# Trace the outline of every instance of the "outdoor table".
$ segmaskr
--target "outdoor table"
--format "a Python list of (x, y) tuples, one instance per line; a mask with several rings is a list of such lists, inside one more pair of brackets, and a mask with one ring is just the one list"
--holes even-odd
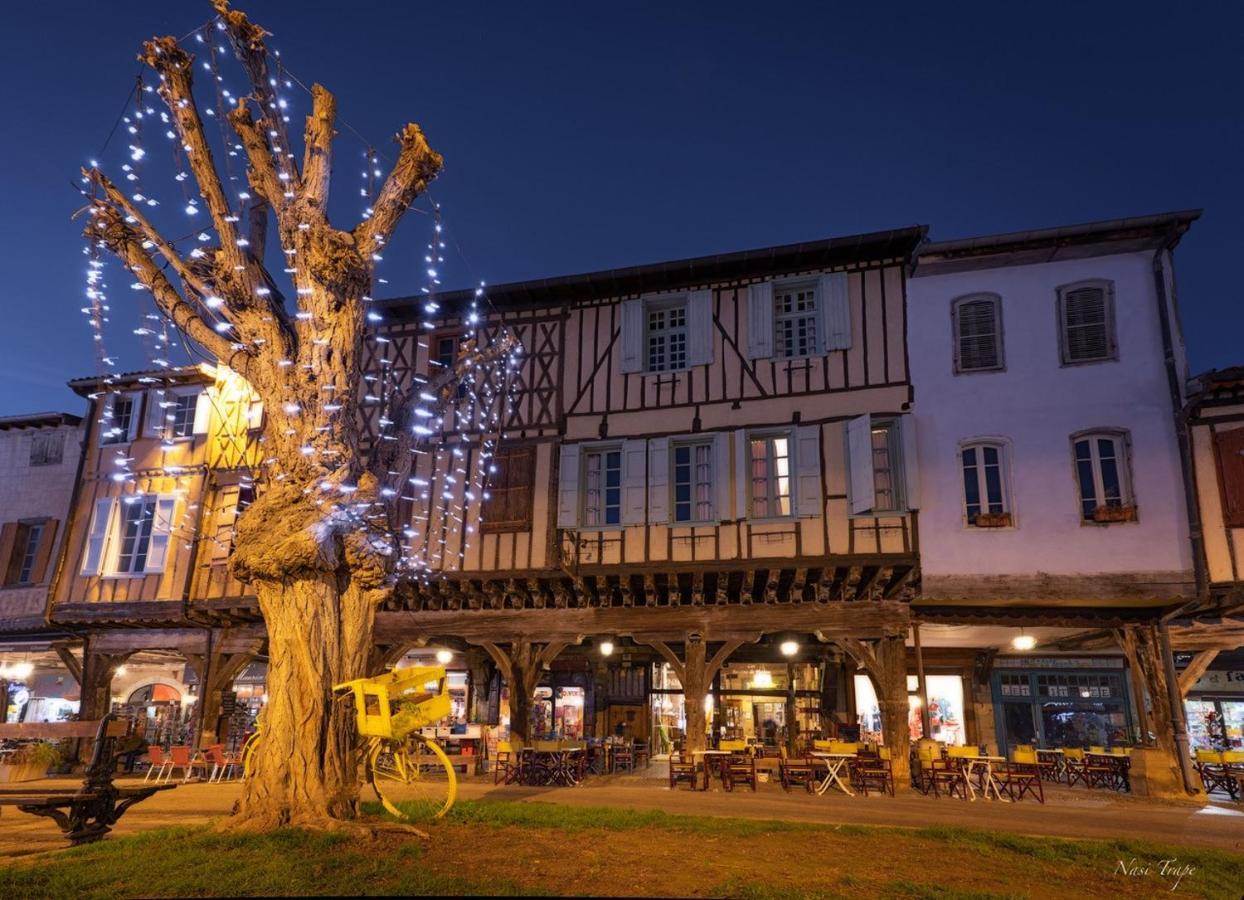
[(848, 765), (849, 761), (856, 758), (856, 754), (842, 753), (832, 753), (820, 751), (813, 751), (810, 755), (814, 758), (824, 761), (826, 768), (826, 776), (818, 785), (816, 791), (818, 795), (824, 795), (831, 786), (835, 786), (848, 796), (854, 796), (848, 785), (843, 782), (840, 774), (843, 768)]
[(546, 774), (547, 780), (539, 783), (564, 786), (575, 786), (579, 783), (578, 772), (578, 756), (584, 752), (583, 747), (544, 749), (529, 749), (524, 751), (542, 761), (541, 767), (530, 767), (533, 772), (543, 770)]
[(1009, 802), (1009, 798), (1003, 796), (999, 783), (993, 773), (993, 764), (998, 763), (1006, 763), (1005, 757), (982, 755), (958, 757), (964, 761), (965, 773), (965, 780), (971, 802), (977, 799), (976, 792), (972, 782), (973, 770), (979, 770), (982, 777), (983, 794), (987, 800), (992, 792), (993, 797), (1004, 802)]
[(1130, 793), (1130, 758), (1125, 755), (1110, 753), (1102, 753), (1086, 751), (1085, 755), (1086, 759), (1091, 758), (1098, 761), (1108, 761), (1114, 769), (1114, 777), (1116, 781), (1116, 786), (1126, 790)]
[(702, 758), (701, 763), (704, 767), (706, 784), (707, 784), (710, 768), (710, 758), (717, 757), (721, 758), (719, 762), (732, 755), (732, 751), (706, 749), (692, 751), (693, 758), (698, 756)]

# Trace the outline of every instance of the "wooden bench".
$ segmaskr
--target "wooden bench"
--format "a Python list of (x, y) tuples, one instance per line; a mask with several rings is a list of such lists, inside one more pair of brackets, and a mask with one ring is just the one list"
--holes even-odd
[(20, 811), (53, 819), (74, 845), (92, 842), (101, 839), (130, 807), (159, 791), (170, 789), (177, 785), (146, 785), (139, 787), (118, 787), (112, 783), (117, 756), (113, 749), (117, 738), (127, 734), (129, 724), (110, 713), (100, 721), (75, 721), (55, 723), (0, 724), (0, 739), (41, 739), (48, 740), (94, 738), (94, 748), (80, 788), (40, 788), (36, 785), (0, 788), (0, 806), (16, 806)]

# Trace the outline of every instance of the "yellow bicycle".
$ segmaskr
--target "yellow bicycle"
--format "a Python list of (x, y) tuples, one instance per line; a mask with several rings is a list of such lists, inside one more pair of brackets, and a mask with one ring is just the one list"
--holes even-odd
[[(353, 696), (358, 733), (367, 740), (364, 755), (367, 779), (386, 810), (398, 818), (424, 821), (442, 817), (452, 806), (456, 796), (457, 780), (452, 764), (440, 746), (417, 731), (450, 715), (451, 707), (444, 667), (434, 666), (397, 669), (374, 678), (358, 679), (333, 686), (340, 697)], [(242, 750), (243, 774), (249, 776), (261, 729), (257, 720), (256, 729)]]

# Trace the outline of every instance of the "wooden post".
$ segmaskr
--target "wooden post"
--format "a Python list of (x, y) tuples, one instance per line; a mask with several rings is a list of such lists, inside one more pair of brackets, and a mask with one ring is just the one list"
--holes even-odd
[(910, 734), (908, 725), (909, 707), (906, 683), (907, 673), (905, 635), (895, 635), (879, 639), (870, 645), (858, 639), (841, 639), (837, 642), (866, 671), (875, 686), (882, 717), (883, 737), (890, 754), (896, 792), (910, 791)]
[(786, 743), (787, 753), (792, 756), (798, 754), (799, 723), (797, 705), (798, 700), (795, 681), (796, 675), (796, 667), (794, 661), (787, 661), (787, 696), (785, 706), (785, 720), (787, 739)]
[(705, 705), (705, 697), (717, 674), (726, 660), (744, 641), (738, 640), (724, 642), (713, 655), (711, 659), (707, 659), (707, 642), (702, 634), (688, 634), (684, 642), (684, 658), (680, 659), (663, 640), (644, 640), (637, 635), (635, 639), (651, 646), (669, 663), (683, 689), (686, 726), (684, 750), (690, 752), (707, 749), (707, 723)]
[(468, 721), (485, 725), (494, 725), (499, 724), (490, 717), (490, 697), (494, 666), (486, 652), (480, 647), (468, 647), (465, 656), (470, 677), (470, 683), (468, 695)]
[(918, 697), (920, 704), (920, 712), (923, 738), (932, 739), (931, 725), (926, 678), (922, 653), (919, 622), (913, 621), (912, 628), (918, 684)]
[(1178, 676), (1179, 691), (1181, 698), (1186, 698), (1199, 679), (1203, 676), (1217, 656), (1220, 651), (1216, 649), (1198, 651), (1192, 658), (1187, 667)]
[(509, 645), (508, 651), (493, 643), (487, 642), (479, 643), (501, 672), (509, 688), (510, 722), (510, 741), (517, 748), (524, 746), (530, 741), (530, 721), (533, 696), (544, 666), (551, 662), (570, 642), (558, 641), (545, 644), (535, 643), (521, 637)]
[(1163, 642), (1156, 626), (1147, 624), (1126, 626), (1114, 633), (1129, 662), (1139, 674), (1143, 688), (1138, 703), (1144, 707), (1149, 730), (1145, 745), (1132, 753), (1132, 788), (1137, 795), (1173, 799), (1187, 799), (1188, 791), (1178, 752), (1175, 717), (1179, 711), (1178, 686), (1170, 682), (1173, 676), (1163, 658)]
[[(84, 644), (84, 649), (81, 673), (79, 719), (85, 721), (98, 720), (111, 710), (111, 684), (116, 668), (137, 651), (129, 650), (116, 653), (92, 651), (88, 639)], [(79, 742), (78, 761), (85, 763), (89, 761), (94, 741), (82, 738)]]

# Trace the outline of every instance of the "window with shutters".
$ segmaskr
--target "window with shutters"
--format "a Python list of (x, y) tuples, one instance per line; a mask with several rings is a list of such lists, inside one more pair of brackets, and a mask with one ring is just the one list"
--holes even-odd
[(482, 530), (486, 533), (510, 532), (530, 530), (531, 525), (532, 496), (534, 482), (535, 448), (528, 446), (504, 446), (492, 457), (482, 508)]
[(1244, 427), (1214, 433), (1214, 443), (1223, 507), (1224, 523), (1227, 527), (1244, 528)]
[(779, 358), (795, 358), (815, 355), (821, 351), (818, 324), (819, 314), (817, 284), (813, 283), (775, 285), (773, 289), (774, 317), (774, 355)]
[(585, 451), (582, 456), (582, 525), (589, 527), (620, 525), (622, 520), (622, 452), (620, 448), (607, 449), (596, 449)]
[(755, 434), (750, 436), (749, 451), (750, 514), (754, 518), (772, 518), (790, 516), (792, 512), (791, 489), (791, 444), (789, 431), (767, 435)]
[(716, 519), (714, 507), (714, 446), (712, 440), (674, 443), (671, 452), (672, 462), (673, 520), (678, 523), (710, 522)]
[(166, 414), (171, 437), (190, 437), (193, 433), (198, 400), (198, 393), (193, 394), (180, 394), (173, 398), (171, 407)]
[(59, 432), (47, 432), (33, 435), (31, 446), (30, 461), (30, 466), (56, 465), (63, 462), (64, 434)]
[(111, 397), (108, 406), (108, 413), (104, 418), (101, 444), (125, 443), (133, 439), (138, 411), (138, 396), (117, 394)]
[(152, 496), (125, 499), (122, 503), (117, 521), (117, 537), (119, 547), (113, 572), (117, 574), (132, 574), (144, 572), (146, 566), (148, 550), (152, 535), (156, 509), (156, 498)]
[[(39, 552), (46, 526), (45, 522), (20, 522), (5, 526), (6, 531), (11, 529), (12, 541), (2, 574), (4, 586), (19, 586), (33, 583), (39, 556)], [(8, 539), (3, 542), (8, 546)]]
[(171, 495), (130, 495), (114, 499), (102, 498), (96, 502), (82, 567), (82, 575), (130, 576), (163, 571), (168, 557), (176, 498)]
[(994, 371), (1004, 368), (1001, 320), (1001, 300), (997, 295), (985, 294), (965, 297), (955, 300), (952, 306), (955, 338), (955, 373)]
[(1012, 525), (1007, 475), (1006, 445), (996, 441), (979, 441), (962, 445), (960, 452), (964, 486), (965, 520), (970, 527), (1001, 527)]
[(657, 301), (645, 303), (645, 370), (651, 372), (678, 371), (687, 368), (688, 334), (687, 301), (683, 299)]
[(1136, 520), (1135, 507), (1130, 476), (1127, 435), (1122, 432), (1092, 432), (1073, 436), (1072, 442), (1082, 521), (1104, 523)]
[(905, 509), (902, 486), (901, 451), (897, 423), (893, 421), (880, 420), (872, 422), (871, 437), (874, 496), (873, 513), (891, 512)]
[(1092, 280), (1061, 287), (1058, 292), (1058, 308), (1062, 364), (1087, 363), (1117, 359), (1117, 349), (1114, 331), (1113, 297), (1114, 291), (1112, 282), (1101, 280)]

